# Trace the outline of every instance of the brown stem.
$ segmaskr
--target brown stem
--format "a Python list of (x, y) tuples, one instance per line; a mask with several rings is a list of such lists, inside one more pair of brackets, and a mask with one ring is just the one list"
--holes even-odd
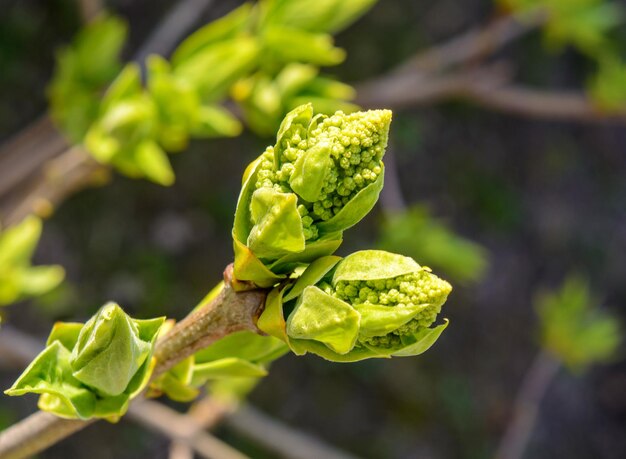
[(243, 459), (247, 457), (223, 442), (205, 432), (203, 427), (192, 418), (181, 414), (157, 402), (144, 400), (131, 405), (128, 413), (129, 417), (179, 443), (187, 446), (194, 450), (202, 457), (212, 459)]
[(495, 459), (521, 459), (535, 424), (541, 402), (549, 386), (561, 367), (560, 362), (545, 351), (541, 351), (535, 358), (525, 376), (516, 398), (512, 417), (495, 455)]
[[(221, 293), (204, 307), (192, 313), (175, 326), (167, 335), (158, 342), (155, 354), (157, 364), (152, 379), (200, 349), (231, 333), (242, 330), (256, 331), (255, 320), (263, 307), (266, 295), (266, 290), (250, 290), (236, 293), (231, 287), (232, 275), (232, 265), (228, 265), (224, 273), (225, 285)], [(41, 451), (87, 426), (94, 420), (82, 421), (63, 419), (44, 412), (37, 412), (0, 433), (0, 458), (21, 459)]]

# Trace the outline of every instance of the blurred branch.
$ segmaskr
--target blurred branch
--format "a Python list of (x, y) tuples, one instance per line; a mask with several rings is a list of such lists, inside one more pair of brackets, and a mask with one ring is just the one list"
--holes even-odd
[(144, 43), (135, 54), (133, 60), (137, 62), (141, 65), (144, 65), (145, 59), (151, 54), (155, 54), (164, 55), (172, 51), (179, 41), (185, 34), (200, 18), (200, 13), (210, 7), (214, 0), (185, 0), (177, 2), (171, 10), (152, 32)]
[(23, 368), (31, 362), (39, 353), (44, 346), (44, 342), (37, 339), (9, 325), (3, 324), (0, 330), (0, 364), (5, 367), (10, 368)]
[(78, 2), (82, 18), (85, 23), (89, 22), (94, 19), (103, 8), (103, 4), (102, 0), (78, 0)]
[(225, 423), (243, 435), (253, 440), (279, 456), (290, 459), (356, 459), (353, 455), (339, 450), (315, 437), (297, 430), (279, 421), (268, 416), (249, 405), (245, 404), (225, 418)]
[(203, 457), (211, 459), (239, 459), (247, 457), (223, 442), (205, 432), (202, 426), (189, 416), (182, 415), (163, 405), (154, 401), (142, 400), (131, 405), (128, 412), (129, 417), (152, 429), (165, 435), (178, 443), (184, 444), (191, 448)]
[(561, 366), (560, 362), (545, 351), (541, 351), (536, 356), (525, 376), (515, 401), (512, 417), (495, 455), (495, 459), (521, 459), (536, 422), (541, 402), (550, 384), (557, 374)]
[(473, 29), (440, 45), (436, 45), (425, 51), (420, 52), (395, 68), (390, 74), (396, 77), (414, 74), (415, 72), (424, 73), (440, 72), (456, 65), (464, 65), (480, 60), (493, 54), (508, 44), (541, 25), (547, 19), (546, 15), (539, 11), (535, 11), (521, 19), (511, 16), (506, 16), (497, 19), (482, 28)]

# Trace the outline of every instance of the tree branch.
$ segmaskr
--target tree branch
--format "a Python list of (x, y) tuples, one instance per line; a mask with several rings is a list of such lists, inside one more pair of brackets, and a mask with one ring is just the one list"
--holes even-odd
[(545, 351), (541, 351), (536, 356), (525, 376), (515, 401), (512, 417), (495, 455), (495, 459), (521, 459), (535, 424), (541, 402), (549, 386), (561, 367), (561, 363)]
[[(155, 355), (157, 362), (152, 379), (165, 372), (177, 363), (200, 349), (233, 332), (243, 330), (257, 331), (255, 321), (264, 304), (266, 290), (251, 290), (237, 293), (231, 288), (232, 272), (232, 264), (225, 271), (225, 285), (221, 293), (208, 304), (192, 313), (179, 323), (157, 343)], [(0, 433), (0, 457), (14, 459), (24, 458), (44, 449), (89, 425), (94, 421), (78, 421), (59, 418), (45, 412), (38, 412)]]
[(244, 404), (231, 414), (225, 418), (225, 423), (252, 440), (282, 457), (290, 459), (356, 459), (353, 455), (332, 446), (311, 435), (297, 430), (281, 422), (266, 415), (250, 405)]
[(241, 459), (247, 457), (223, 442), (205, 432), (202, 426), (188, 416), (182, 415), (171, 409), (157, 402), (145, 400), (141, 400), (131, 405), (128, 412), (129, 417), (154, 430), (165, 435), (171, 439), (190, 447), (203, 457), (210, 459)]

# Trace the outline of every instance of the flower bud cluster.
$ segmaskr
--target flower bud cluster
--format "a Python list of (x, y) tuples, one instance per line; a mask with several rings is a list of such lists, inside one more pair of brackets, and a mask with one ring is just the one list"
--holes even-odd
[(360, 337), (359, 342), (377, 347), (390, 347), (400, 344), (401, 336), (413, 335), (421, 329), (427, 328), (433, 324), (441, 311), (441, 307), (451, 291), (451, 284), (431, 273), (429, 268), (423, 267), (421, 270), (393, 278), (363, 281), (339, 281), (334, 288), (329, 283), (321, 287), (325, 292), (354, 306), (364, 305), (380, 305), (400, 308), (422, 306), (420, 310), (410, 321), (389, 333), (381, 336), (365, 337)]
[(331, 219), (364, 188), (375, 182), (383, 172), (382, 158), (386, 147), (388, 128), (392, 112), (386, 110), (375, 110), (366, 112), (358, 112), (347, 115), (340, 111), (331, 116), (309, 126), (295, 123), (274, 148), (268, 146), (258, 171), (256, 188), (271, 187), (282, 193), (293, 192), (289, 183), (296, 168), (295, 163), (312, 148), (323, 146), (330, 149), (331, 166), (326, 171), (318, 198), (313, 203), (299, 197), (299, 211), (302, 218), (306, 240), (315, 239), (318, 233), (315, 223)]

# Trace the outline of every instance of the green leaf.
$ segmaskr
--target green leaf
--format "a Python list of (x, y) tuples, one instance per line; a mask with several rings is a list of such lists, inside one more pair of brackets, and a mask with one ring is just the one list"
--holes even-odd
[(263, 336), (247, 331), (241, 331), (229, 335), (221, 339), (204, 349), (195, 354), (195, 359), (198, 364), (206, 363), (222, 359), (227, 357), (231, 357), (258, 363), (269, 361), (284, 353), (285, 346), (283, 342), (273, 337)]
[(8, 228), (0, 232), (0, 265), (28, 265), (34, 251), (41, 235), (42, 227), (42, 223), (40, 219), (30, 215), (17, 225)]
[(570, 275), (558, 290), (541, 294), (536, 301), (536, 307), (541, 320), (541, 338), (543, 347), (564, 363), (571, 371), (580, 372), (587, 370), (591, 365), (609, 361), (613, 358), (621, 342), (621, 335), (619, 322), (615, 317), (605, 312), (595, 309), (598, 300), (593, 297), (587, 280), (577, 275)]
[(255, 364), (240, 358), (228, 357), (214, 361), (195, 365), (192, 384), (197, 385), (201, 384), (210, 379), (226, 379), (242, 377), (263, 377), (267, 375), (267, 370), (261, 365)]
[(369, 280), (388, 279), (415, 272), (421, 269), (420, 265), (409, 257), (378, 250), (364, 250), (353, 253), (344, 258), (337, 266), (332, 279), (332, 284), (335, 285), (340, 281)]
[(270, 265), (272, 272), (279, 273), (287, 273), (291, 271), (296, 267), (303, 264), (311, 263), (321, 257), (327, 256), (332, 254), (338, 249), (342, 242), (342, 233), (335, 233), (326, 235), (316, 241), (306, 244), (305, 249), (301, 252), (289, 254), (283, 256)]
[(254, 282), (254, 284), (262, 288), (270, 287), (276, 284), (286, 277), (285, 275), (275, 274), (264, 265), (247, 246), (233, 236), (234, 252), (235, 256), (234, 263), (234, 276), (237, 280)]
[(598, 72), (590, 81), (588, 85), (588, 92), (594, 102), (600, 110), (609, 113), (622, 113), (626, 112), (626, 65), (615, 57), (612, 57), (600, 60)]
[(47, 340), (46, 345), (49, 346), (56, 341), (59, 341), (63, 347), (70, 351), (72, 350), (78, 340), (80, 332), (84, 325), (83, 323), (60, 322), (55, 323)]
[(203, 101), (208, 102), (219, 100), (236, 81), (248, 73), (256, 65), (259, 49), (257, 42), (253, 38), (242, 36), (208, 46), (187, 59), (174, 68), (174, 75), (197, 89)]
[(305, 241), (300, 214), (297, 209), (297, 195), (290, 193), (282, 193), (269, 188), (260, 188), (253, 193), (250, 206), (252, 222), (254, 223), (247, 240), (247, 245), (258, 258), (277, 258), (285, 254), (304, 251)]
[(38, 296), (46, 293), (60, 285), (65, 276), (65, 270), (60, 266), (37, 266), (22, 270), (19, 283), (19, 288), (23, 295), (34, 296)]
[(113, 82), (104, 95), (102, 99), (101, 108), (101, 112), (105, 113), (115, 104), (136, 96), (140, 94), (142, 90), (141, 79), (141, 73), (138, 64), (130, 63), (125, 66), (121, 72)]
[(207, 105), (200, 108), (198, 119), (195, 125), (192, 127), (191, 132), (196, 136), (205, 138), (220, 137), (233, 137), (237, 136), (241, 133), (242, 129), (241, 123), (227, 110), (217, 105)]
[(168, 158), (167, 153), (163, 150), (154, 141), (145, 141), (138, 144), (134, 153), (134, 158), (137, 166), (145, 176), (156, 183), (165, 186), (169, 186), (173, 184), (175, 180), (175, 176)]
[(397, 329), (411, 320), (422, 310), (431, 306), (429, 304), (399, 305), (393, 307), (363, 303), (352, 306), (361, 314), (361, 320), (359, 332), (359, 336), (364, 337), (383, 336)]
[(337, 264), (341, 259), (341, 257), (335, 256), (325, 256), (316, 259), (308, 266), (293, 286), (283, 298), (283, 302), (287, 302), (301, 295), (305, 288), (316, 284), (330, 272)]
[(433, 328), (422, 329), (413, 335), (402, 335), (402, 341), (403, 347), (393, 353), (392, 355), (400, 357), (409, 356), (414, 356), (419, 355), (427, 351), (438, 339), (444, 330), (448, 327), (449, 321), (445, 319), (445, 323)]
[(83, 386), (72, 374), (70, 363), (71, 352), (62, 346), (60, 341), (54, 341), (32, 362), (9, 390), (5, 391), (6, 395), (15, 396), (23, 395), (27, 393), (48, 394), (40, 404), (40, 408), (63, 417), (75, 417), (86, 419), (92, 416), (95, 412), (96, 398), (95, 394)]
[(355, 21), (369, 10), (377, 0), (352, 0), (348, 1), (340, 0), (272, 0), (263, 2), (265, 10), (265, 23), (282, 24), (314, 32), (337, 32)]
[(345, 58), (346, 54), (344, 50), (333, 46), (333, 40), (332, 36), (322, 33), (313, 33), (292, 27), (286, 26), (273, 25), (268, 27), (264, 30), (263, 43), (268, 53), (273, 57), (283, 62), (298, 62), (309, 63), (324, 66), (330, 66), (340, 64)]
[(348, 304), (325, 293), (314, 285), (305, 288), (299, 298), (293, 311), (289, 316), (286, 323), (286, 330), (289, 337), (297, 339), (310, 339), (322, 342), (334, 351), (340, 354), (347, 354), (354, 346), (359, 333), (360, 314)]
[(249, 3), (245, 3), (218, 20), (213, 21), (207, 25), (199, 29), (183, 41), (174, 52), (171, 60), (174, 66), (181, 65), (184, 61), (188, 60), (212, 45), (224, 41), (229, 40), (246, 31), (250, 24), (251, 20), (252, 5)]
[(331, 233), (344, 230), (353, 226), (361, 220), (368, 214), (377, 202), (384, 183), (384, 173), (381, 173), (374, 182), (360, 190), (338, 213), (328, 220), (318, 224), (319, 231), (326, 233)]
[(296, 63), (291, 63), (286, 65), (276, 77), (275, 81), (279, 91), (283, 99), (287, 99), (295, 96), (300, 93), (303, 89), (309, 87), (312, 81), (313, 82), (319, 71), (317, 67), (311, 65)]
[(127, 35), (127, 25), (122, 19), (113, 16), (101, 15), (80, 31), (76, 38), (74, 47), (78, 65), (81, 70), (81, 76), (86, 80), (101, 84), (106, 82), (108, 77), (117, 70), (118, 58)]
[(322, 192), (326, 177), (332, 165), (331, 154), (331, 149), (332, 145), (328, 142), (321, 141), (309, 149), (297, 159), (294, 165), (295, 169), (290, 179), (289, 183), (294, 192), (298, 194), (303, 199), (310, 202), (314, 202), (318, 200)]
[(381, 229), (380, 248), (386, 250), (394, 252), (400, 251), (426, 265), (441, 271), (445, 274), (459, 281), (474, 282), (481, 280), (485, 273), (488, 265), (488, 253), (482, 246), (455, 233), (442, 222), (432, 217), (425, 206), (415, 206), (406, 211), (391, 213), (385, 216)]

